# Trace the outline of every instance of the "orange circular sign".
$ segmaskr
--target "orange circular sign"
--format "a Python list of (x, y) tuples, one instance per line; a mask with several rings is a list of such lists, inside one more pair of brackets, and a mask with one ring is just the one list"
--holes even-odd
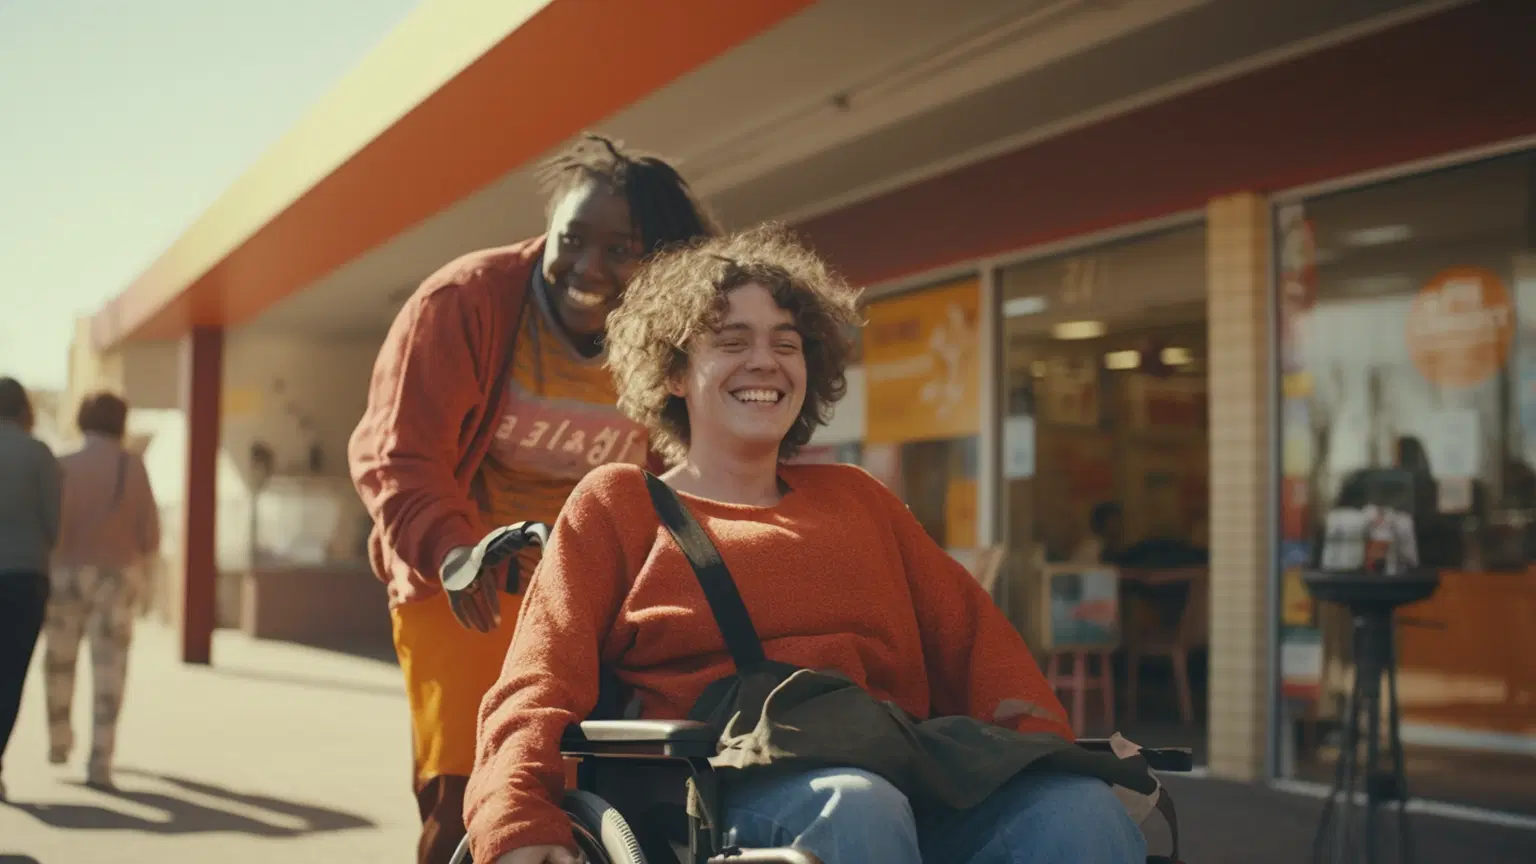
[(1445, 387), (1470, 387), (1486, 381), (1503, 367), (1510, 347), (1515, 323), (1514, 310), (1507, 290), (1494, 273), (1480, 268), (1452, 268), (1440, 272), (1420, 289), (1409, 313), (1406, 331), (1408, 347), (1415, 365), (1428, 382)]

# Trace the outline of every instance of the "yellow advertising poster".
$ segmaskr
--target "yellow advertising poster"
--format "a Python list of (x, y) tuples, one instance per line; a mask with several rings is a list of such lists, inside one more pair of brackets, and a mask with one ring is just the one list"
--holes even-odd
[(980, 418), (979, 314), (980, 292), (975, 277), (870, 304), (863, 342), (866, 377), (866, 442), (890, 443), (963, 437), (978, 434)]
[(261, 413), (263, 402), (263, 394), (259, 389), (250, 387), (230, 387), (224, 389), (221, 400), (223, 416), (227, 419), (248, 418), (253, 417)]
[(1303, 399), (1291, 399), (1284, 402), (1282, 414), (1282, 474), (1288, 478), (1305, 478), (1310, 476), (1316, 458), (1314, 442), (1315, 436), (1311, 424), (1310, 403)]
[(1286, 567), (1282, 574), (1282, 625), (1289, 627), (1308, 627), (1312, 625), (1314, 617), (1314, 610), (1312, 598), (1303, 580), (1302, 569), (1295, 567)]
[(968, 549), (976, 547), (978, 543), (977, 508), (977, 482), (971, 478), (953, 478), (946, 489), (946, 528), (945, 547), (953, 549)]
[(1296, 372), (1284, 376), (1282, 380), (1282, 388), (1283, 396), (1288, 399), (1302, 399), (1311, 395), (1313, 390), (1313, 382), (1310, 373), (1304, 372)]

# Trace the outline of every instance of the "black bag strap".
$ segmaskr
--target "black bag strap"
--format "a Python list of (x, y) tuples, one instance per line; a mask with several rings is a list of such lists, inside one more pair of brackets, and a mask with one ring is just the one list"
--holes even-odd
[(125, 483), (125, 477), (128, 464), (128, 456), (126, 452), (121, 452), (118, 457), (116, 468), (114, 491), (111, 501), (111, 507), (114, 511), (123, 498)]
[[(528, 306), (532, 301), (531, 292), (539, 289), (531, 275), (530, 283), (519, 300), (513, 319), (510, 341), (505, 354), (501, 357), (489, 393), (488, 406), (504, 398), (515, 368), (517, 352)], [(469, 489), (470, 497), (482, 513), (489, 513), (492, 509), (481, 470), (477, 467), (470, 477)], [(512, 557), (506, 561), (507, 571), (503, 588), (507, 594), (516, 594), (520, 585), (520, 572), (518, 558)], [(490, 435), (502, 418), (487, 409), (477, 429), (477, 439)], [(533, 270), (538, 273), (538, 265)]]
[[(499, 358), (499, 364), (493, 377), (487, 406), (503, 399), (514, 371), (521, 334), (525, 321), (525, 313), (531, 300), (530, 293), (538, 288), (531, 283), (519, 300), (513, 319), (511, 336), (505, 354)], [(470, 492), (473, 499), (483, 512), (489, 512), (490, 504), (478, 467), (471, 476)], [(491, 434), (502, 419), (487, 410), (481, 420), (475, 437), (480, 438)]]
[(657, 514), (686, 556), (705, 595), (727, 648), (739, 672), (747, 671), (763, 663), (765, 658), (761, 643), (731, 575), (717, 549), (702, 528), (668, 484), (649, 472), (645, 472), (646, 483)]
[(93, 532), (98, 531), (109, 522), (116, 513), (124, 496), (128, 456), (126, 452), (119, 452), (116, 464), (114, 490), (103, 511), (99, 514), (93, 527)]
[(1170, 829), (1170, 855), (1166, 857), (1158, 856), (1149, 856), (1149, 861), (1157, 860), (1171, 864), (1182, 864), (1179, 854), (1179, 825), (1175, 806), (1166, 786), (1160, 786), (1155, 807), (1162, 814)]

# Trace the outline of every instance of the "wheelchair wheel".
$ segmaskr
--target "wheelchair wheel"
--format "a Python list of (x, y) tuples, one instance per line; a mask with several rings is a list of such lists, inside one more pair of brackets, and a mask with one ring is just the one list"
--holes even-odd
[(571, 818), (574, 839), (589, 864), (648, 864), (639, 843), (628, 823), (608, 802), (589, 792), (574, 790), (566, 794), (562, 807)]
[[(638, 842), (629, 825), (615, 809), (600, 797), (584, 791), (570, 791), (565, 796), (563, 808), (571, 820), (573, 836), (587, 864), (648, 864)], [(469, 840), (464, 838), (449, 864), (473, 864), (468, 848)]]

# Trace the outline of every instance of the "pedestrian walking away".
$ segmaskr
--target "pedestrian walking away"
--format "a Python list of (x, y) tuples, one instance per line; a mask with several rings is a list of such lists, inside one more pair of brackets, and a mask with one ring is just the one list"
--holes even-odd
[(0, 801), (7, 798), (3, 767), (7, 748), (20, 708), (27, 674), (44, 619), (49, 590), (48, 568), (50, 557), (59, 537), (61, 498), (59, 467), (49, 447), (33, 437), (34, 411), (27, 393), (18, 380), (0, 377)]
[(76, 420), (85, 439), (81, 448), (59, 459), (63, 476), (63, 514), (59, 547), (55, 555), (46, 625), (45, 674), (50, 762), (66, 764), (75, 745), (72, 713), (79, 648), (83, 638), (89, 638), (93, 705), (90, 751), (86, 765), (87, 784), (111, 789), (118, 722), (124, 699), (128, 656), (137, 606), (145, 590), (146, 567), (159, 550), (160, 528), (157, 503), (142, 458), (124, 448), (128, 404), (114, 393), (98, 392), (84, 398)]

